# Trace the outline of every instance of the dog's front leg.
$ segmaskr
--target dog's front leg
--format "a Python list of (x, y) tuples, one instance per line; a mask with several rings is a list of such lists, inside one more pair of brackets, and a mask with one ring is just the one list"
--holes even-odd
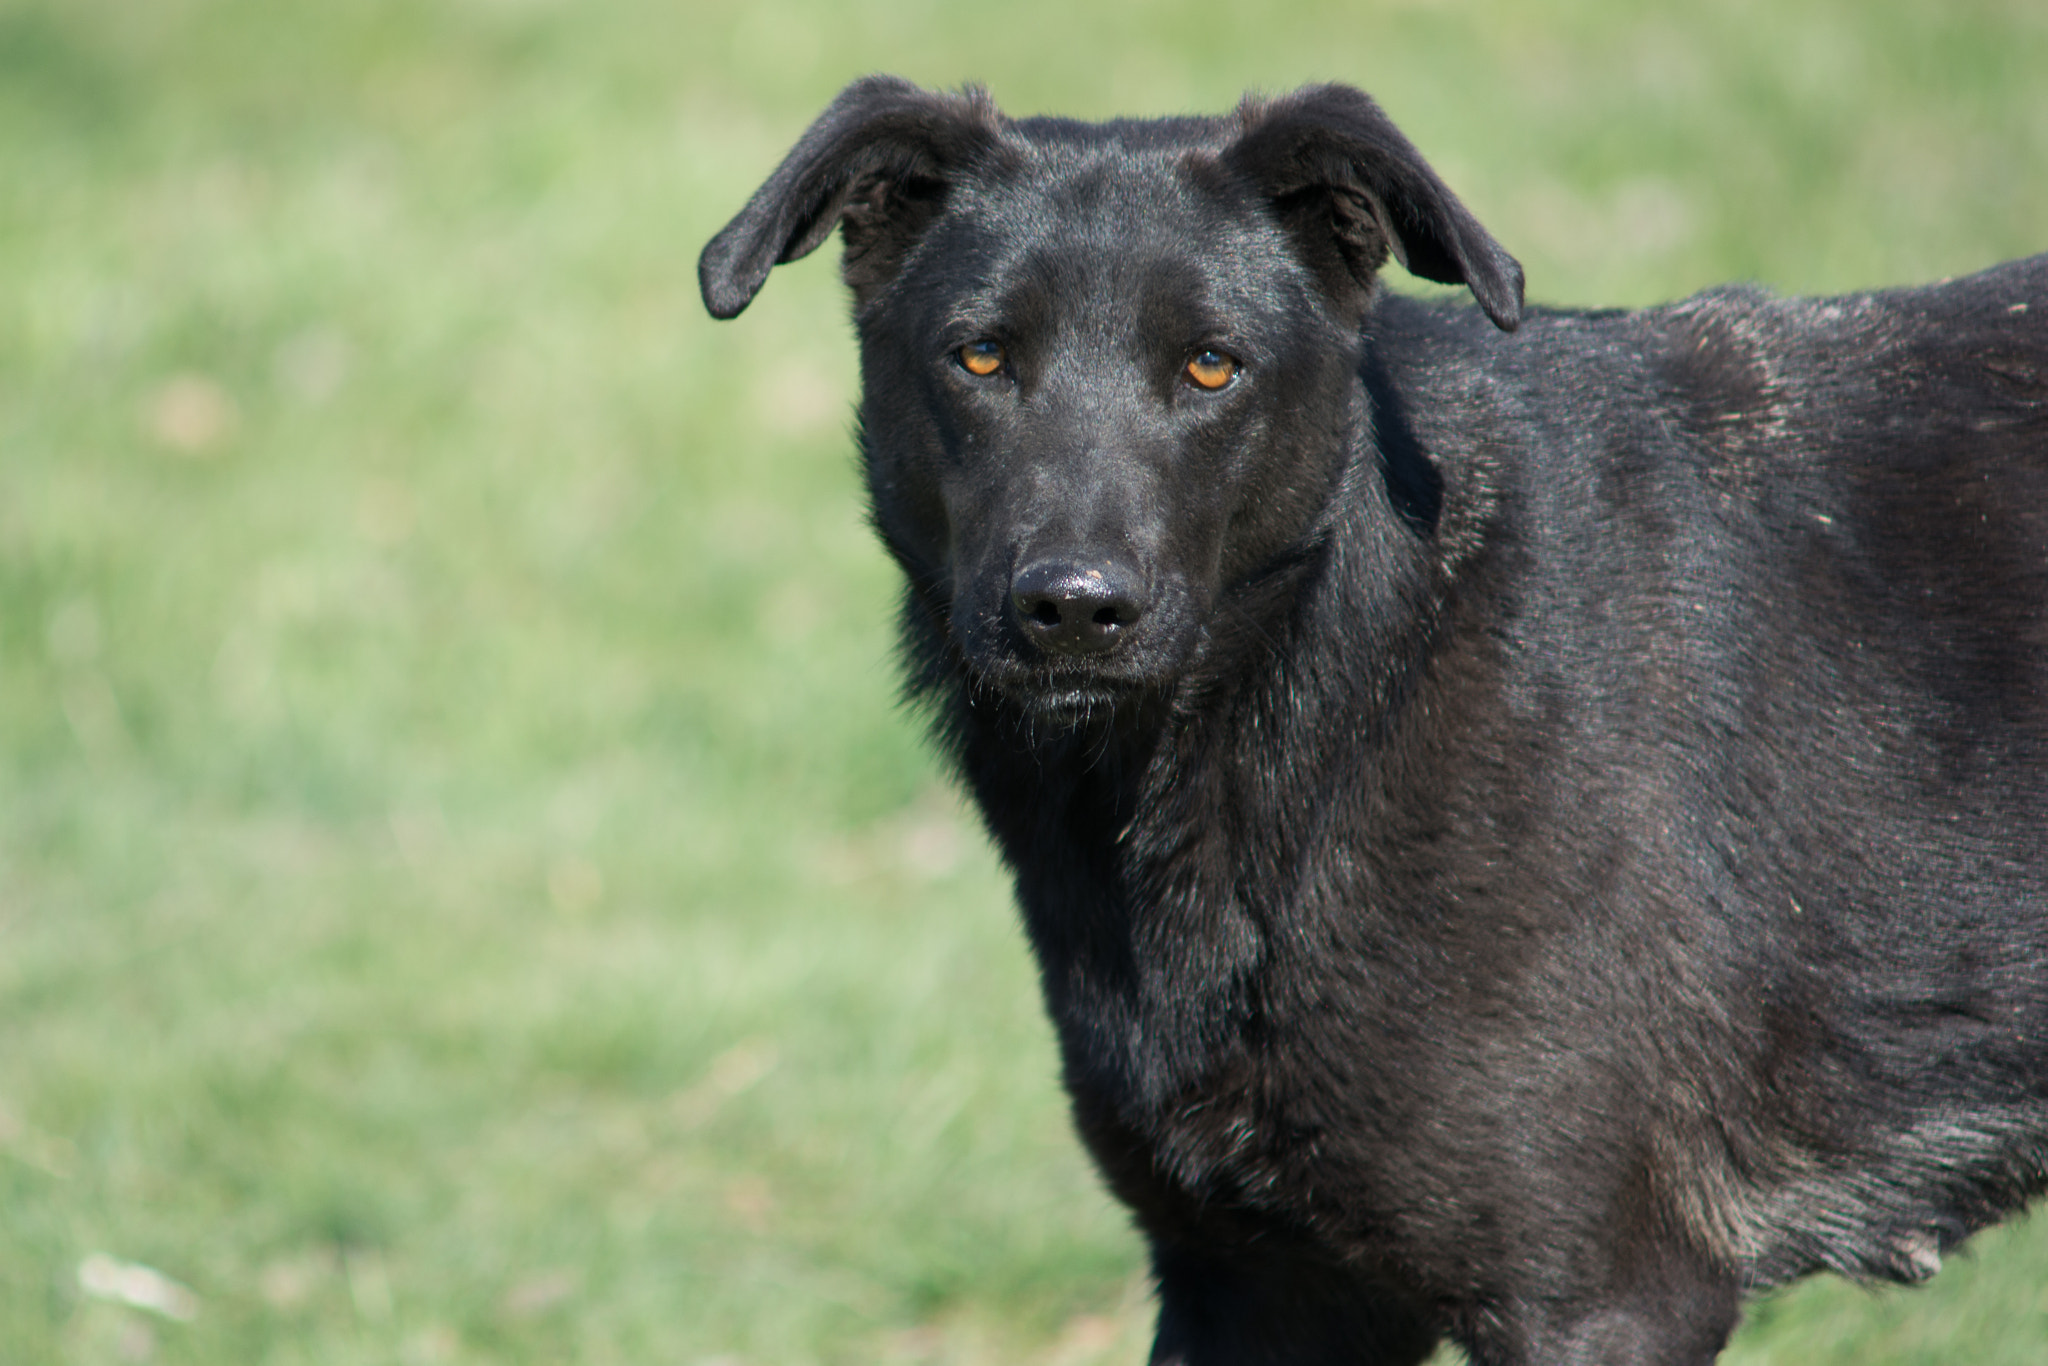
[(1161, 1315), (1149, 1366), (1414, 1366), (1428, 1358), (1438, 1337), (1408, 1305), (1361, 1290), (1355, 1281), (1322, 1267), (1299, 1265), (1285, 1259), (1263, 1259), (1247, 1267), (1163, 1252), (1155, 1257)]

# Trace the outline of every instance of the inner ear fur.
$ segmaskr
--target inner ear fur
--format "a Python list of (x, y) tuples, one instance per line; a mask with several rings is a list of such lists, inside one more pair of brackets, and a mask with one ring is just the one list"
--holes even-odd
[(936, 176), (906, 173), (872, 175), (852, 186), (838, 220), (844, 249), (840, 272), (859, 300), (865, 301), (870, 292), (894, 279), (909, 248), (944, 207), (949, 182)]
[(1389, 254), (1420, 278), (1466, 285), (1493, 322), (1505, 331), (1519, 325), (1525, 280), (1520, 265), (1493, 239), (1372, 100), (1348, 85), (1312, 86), (1272, 101), (1247, 99), (1237, 113), (1241, 134), (1223, 153), (1224, 163), (1256, 185), (1300, 245), (1305, 260), (1335, 293), (1362, 304)]
[(846, 276), (858, 291), (886, 280), (908, 245), (937, 212), (951, 177), (996, 146), (1001, 116), (983, 91), (972, 87), (959, 94), (927, 92), (899, 78), (875, 75), (848, 86), (813, 124), (736, 217), (708, 243), (699, 261), (700, 286), (707, 309), (717, 318), (733, 318), (751, 302), (774, 265), (794, 261), (814, 251), (842, 220), (846, 226)]

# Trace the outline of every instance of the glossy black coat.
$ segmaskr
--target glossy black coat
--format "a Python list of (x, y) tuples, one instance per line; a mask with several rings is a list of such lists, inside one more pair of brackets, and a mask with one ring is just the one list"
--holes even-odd
[[(1158, 1364), (1417, 1362), (1447, 1333), (1480, 1364), (1710, 1361), (1736, 1320), (1740, 1293), (1819, 1270), (1905, 1281), (2048, 1184), (2048, 256), (1927, 288), (1807, 302), (1737, 287), (1636, 313), (1523, 312), (1520, 271), (1364, 95), (1324, 86), (1218, 118), (1096, 124), (1003, 118), (987, 101), (872, 78), (845, 91), (702, 260), (710, 310), (736, 315), (769, 273), (842, 224), (863, 362), (862, 438), (875, 524), (907, 576), (903, 645), (910, 678), (1014, 873), (1081, 1134), (1151, 1241), (1161, 1293)], [(1389, 255), (1426, 277), (1470, 284), (1483, 312), (1380, 296), (1374, 281)], [(1111, 614), (1100, 629), (1045, 622), (1044, 582)], [(1214, 351), (1239, 365), (1220, 390), (1190, 382), (1189, 358)], [(961, 349), (993, 343), (1002, 368), (974, 375)]]

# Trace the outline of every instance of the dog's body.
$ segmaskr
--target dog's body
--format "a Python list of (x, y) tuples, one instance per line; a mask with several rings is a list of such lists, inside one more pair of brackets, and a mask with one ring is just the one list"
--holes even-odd
[[(1933, 1274), (1942, 1252), (2048, 1185), (2048, 256), (1937, 287), (1811, 302), (1728, 289), (1644, 313), (1522, 315), (1520, 271), (1362, 95), (1324, 87), (1224, 118), (1101, 125), (1004, 120), (987, 104), (878, 79), (850, 87), (703, 258), (706, 302), (731, 317), (768, 274), (843, 223), (864, 359), (863, 437), (876, 524), (911, 581), (903, 621), (911, 674), (1015, 874), (1082, 1135), (1151, 1241), (1160, 1288), (1159, 1364), (1417, 1362), (1447, 1333), (1481, 1363), (1709, 1361), (1736, 1320), (1739, 1293), (1821, 1269), (1907, 1281)], [(1390, 251), (1421, 274), (1471, 284), (1487, 315), (1376, 295), (1373, 278)]]

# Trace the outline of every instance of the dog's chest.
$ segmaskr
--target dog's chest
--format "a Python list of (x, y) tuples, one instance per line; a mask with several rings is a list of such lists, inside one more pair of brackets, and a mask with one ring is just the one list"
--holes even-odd
[(1309, 943), (1329, 944), (1358, 888), (1335, 874), (1303, 880), (1302, 842), (1318, 827), (1314, 820), (1281, 820), (1291, 808), (1235, 767), (1209, 761), (1184, 733), (1179, 754), (1160, 748), (1128, 768), (1108, 763), (1012, 767), (995, 746), (970, 750), (969, 778), (1014, 871), (1080, 1131), (1118, 1193), (1156, 1231), (1195, 1221), (1208, 1237), (1251, 1241), (1292, 1236), (1349, 1253), (1360, 1230), (1384, 1226), (1390, 1200), (1361, 1130), (1397, 1134), (1416, 1118), (1416, 1099), (1360, 1063), (1398, 1033), (1385, 1017), (1399, 1003), (1364, 988), (1349, 953), (1304, 951)]
[(1155, 1237), (1196, 1239), (1213, 1246), (1253, 1247), (1280, 1241), (1336, 1259), (1387, 1255), (1388, 1205), (1377, 1188), (1378, 1174), (1353, 1139), (1338, 1131), (1334, 1117), (1317, 1112), (1314, 1098), (1335, 1084), (1296, 1050), (1245, 1037), (1170, 1101), (1145, 1107), (1131, 1105), (1132, 1096), (1069, 1080), (1078, 1129), (1118, 1196), (1131, 1206)]

